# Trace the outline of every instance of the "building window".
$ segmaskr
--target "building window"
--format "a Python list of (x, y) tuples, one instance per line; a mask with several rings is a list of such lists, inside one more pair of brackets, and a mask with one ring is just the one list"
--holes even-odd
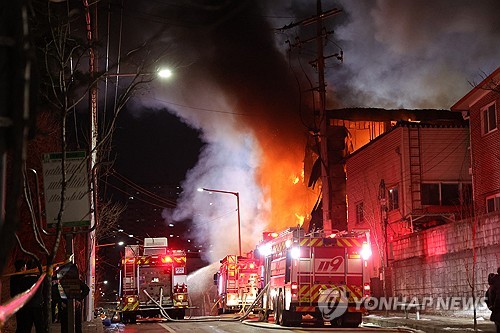
[(422, 205), (434, 205), (451, 206), (466, 205), (472, 203), (472, 187), (471, 183), (421, 183), (421, 199)]
[(497, 104), (493, 103), (491, 104), (481, 111), (482, 123), (482, 132), (483, 134), (487, 134), (491, 132), (497, 128), (497, 118), (496, 105)]
[(390, 211), (395, 210), (399, 208), (399, 198), (398, 189), (397, 187), (393, 187), (388, 190), (388, 210)]
[(451, 206), (460, 205), (460, 197), (459, 184), (457, 183), (442, 183), (441, 186), (441, 205)]
[(359, 224), (363, 223), (364, 221), (364, 207), (363, 202), (360, 202), (356, 204), (356, 223)]
[(439, 195), (439, 183), (422, 183), (421, 186), (421, 201), (422, 205), (438, 205), (440, 204)]
[(496, 211), (500, 211), (500, 193), (497, 194), (486, 198), (486, 203), (487, 213), (488, 213)]

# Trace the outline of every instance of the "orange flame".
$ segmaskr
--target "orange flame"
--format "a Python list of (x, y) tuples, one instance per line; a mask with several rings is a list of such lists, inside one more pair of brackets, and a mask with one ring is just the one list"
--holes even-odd
[(280, 230), (298, 225), (303, 226), (306, 221), (306, 217), (310, 216), (311, 211), (319, 193), (308, 188), (304, 181), (303, 159), (305, 143), (301, 142), (297, 142), (294, 146), (286, 145), (286, 147), (279, 146), (272, 149), (264, 148), (264, 156), (259, 177), (260, 185), (266, 197), (266, 201), (270, 201), (272, 208), (271, 214), (268, 218), (267, 227), (272, 230)]

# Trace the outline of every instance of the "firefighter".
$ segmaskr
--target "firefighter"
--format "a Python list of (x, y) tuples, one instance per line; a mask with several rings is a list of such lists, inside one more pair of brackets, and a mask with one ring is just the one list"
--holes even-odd
[[(40, 333), (45, 330), (45, 325), (43, 313), (43, 293), (41, 285), (32, 298), (20, 309), (16, 313), (16, 318), (17, 324), (16, 333), (28, 333), (32, 331), (32, 327), (35, 326), (36, 332)], [(37, 274), (29, 273), (30, 274), (14, 275), (11, 279), (11, 297), (13, 297), (20, 293), (25, 291), (32, 287), (37, 281), (39, 277)], [(36, 268), (34, 261), (17, 260), (15, 263), (16, 271), (20, 273), (24, 272), (28, 269), (32, 269)]]
[(487, 303), (488, 307), (492, 312), (491, 317), (490, 315), (490, 320), (494, 322), (496, 327), (496, 332), (500, 333), (500, 266), (497, 270), (497, 274), (489, 274), (488, 279), (489, 287), (487, 293)]

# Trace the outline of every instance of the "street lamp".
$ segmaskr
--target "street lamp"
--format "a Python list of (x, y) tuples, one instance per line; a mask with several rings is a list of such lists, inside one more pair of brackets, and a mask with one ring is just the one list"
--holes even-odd
[[(90, 188), (92, 193), (98, 193), (98, 186), (95, 168), (97, 164), (98, 146), (98, 134), (99, 130), (97, 121), (98, 117), (98, 100), (97, 96), (98, 88), (98, 81), (96, 80), (91, 85), (89, 91), (90, 113), (90, 138), (89, 151), (90, 159), (89, 168), (94, 180)], [(95, 281), (95, 252), (98, 247), (95, 243), (95, 231), (94, 228), (88, 233), (88, 238), (91, 249), (89, 255), (89, 259), (90, 267), (87, 273), (87, 282), (91, 289), (95, 291), (94, 279)], [(156, 75), (162, 78), (169, 78), (173, 73), (168, 69), (162, 68), (153, 73), (114, 73), (116, 74), (107, 73), (103, 75), (107, 83), (108, 77), (116, 77), (116, 86), (120, 77), (134, 77), (134, 81), (138, 76), (147, 76)], [(87, 301), (88, 307), (86, 316), (89, 321), (93, 314), (94, 300), (92, 291), (87, 295)], [(95, 227), (97, 224), (95, 213), (90, 214), (91, 226)], [(90, 71), (92, 79), (96, 73), (96, 69), (94, 66)], [(91, 201), (91, 211), (95, 212), (95, 206), (96, 202)], [(72, 243), (72, 236), (67, 236), (71, 241), (67, 243)], [(70, 250), (72, 255), (73, 249)], [(145, 82), (150, 82), (146, 80)]]
[(170, 69), (166, 68), (162, 69), (160, 69), (157, 73), (157, 75), (161, 77), (162, 78), (168, 78), (172, 76), (172, 71)]
[(226, 191), (222, 190), (211, 189), (203, 188), (198, 188), (198, 192), (202, 192), (202, 191), (219, 193), (230, 194), (236, 196), (237, 203), (237, 207), (238, 227), (238, 240), (239, 256), (243, 255), (242, 254), (241, 249), (241, 228), (240, 213), (239, 196), (239, 192)]
[(159, 68), (159, 69), (153, 72), (149, 72), (127, 73), (106, 73), (102, 76), (106, 77), (133, 77), (146, 76), (150, 76), (152, 77), (157, 76), (164, 79), (165, 78), (169, 78), (173, 75), (173, 71), (171, 69), (167, 68)]

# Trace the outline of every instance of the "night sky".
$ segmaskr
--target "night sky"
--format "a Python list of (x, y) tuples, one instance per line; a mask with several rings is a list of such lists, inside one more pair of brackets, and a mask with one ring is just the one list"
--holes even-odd
[(165, 110), (154, 111), (150, 110), (142, 110), (140, 117), (127, 110), (119, 118), (114, 138), (115, 142), (114, 152), (116, 156), (115, 167), (125, 176), (143, 184), (179, 184), (185, 177), (186, 172), (195, 165), (202, 143), (199, 138), (199, 132), (182, 123), (179, 118)]
[[(317, 193), (291, 180), (300, 179), (306, 134), (314, 125), (310, 117), (316, 105), (310, 90), (317, 85), (317, 73), (308, 63), (316, 58), (315, 43), (305, 43), (289, 52), (287, 41), (307, 40), (315, 34), (315, 26), (282, 30), (276, 29), (316, 14), (316, 1), (260, 1), (240, 0), (215, 2), (159, 0), (145, 2), (125, 2), (122, 53), (143, 41), (153, 39), (152, 56), (161, 55), (161, 62), (172, 67), (175, 73), (169, 82), (155, 81), (130, 102), (120, 122), (116, 137), (117, 168), (137, 183), (154, 182), (161, 183), (180, 182), (184, 190), (175, 209), (164, 210), (165, 224), (190, 219), (198, 239), (220, 244), (208, 260), (216, 260), (236, 249), (235, 202), (231, 196), (201, 194), (195, 189), (203, 187), (240, 192), (244, 250), (252, 249), (264, 230), (275, 230), (296, 224), (296, 216), (307, 216), (317, 198)], [(344, 12), (325, 21), (327, 31), (334, 31), (325, 46), (325, 56), (343, 51), (343, 63), (333, 58), (327, 62), (326, 75), (328, 107), (426, 108), (447, 109), (471, 89), (471, 84), (498, 67), (500, 56), (500, 22), (497, 18), (500, 5), (499, 1), (435, 1), (427, 0), (325, 1), (322, 10), (338, 8)], [(112, 13), (112, 34), (116, 37), (120, 10)], [(111, 49), (116, 49), (119, 41), (113, 37)]]

